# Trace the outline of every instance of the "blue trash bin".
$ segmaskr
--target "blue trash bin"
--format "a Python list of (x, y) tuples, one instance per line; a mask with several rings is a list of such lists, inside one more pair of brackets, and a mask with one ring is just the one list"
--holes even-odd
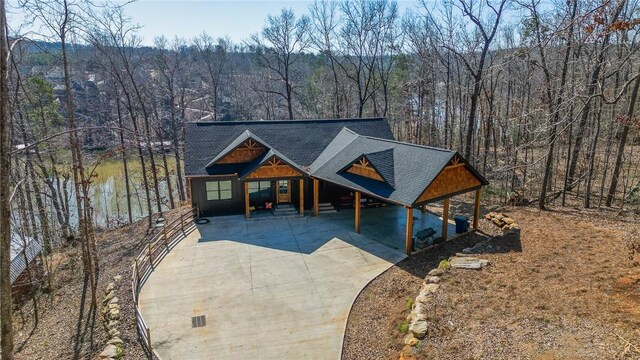
[(456, 233), (459, 234), (467, 232), (469, 227), (469, 221), (467, 217), (465, 216), (459, 215), (454, 217), (454, 219), (456, 226)]

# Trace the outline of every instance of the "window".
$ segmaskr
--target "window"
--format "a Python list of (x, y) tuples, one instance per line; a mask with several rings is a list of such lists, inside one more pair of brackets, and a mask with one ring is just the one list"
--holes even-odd
[(282, 195), (288, 195), (289, 193), (289, 180), (279, 180), (278, 182), (279, 194)]
[(257, 182), (249, 182), (248, 189), (249, 187), (249, 199), (271, 198), (271, 181), (259, 181)]
[(230, 180), (225, 181), (210, 181), (206, 182), (206, 186), (207, 200), (228, 200), (232, 198), (232, 185)]

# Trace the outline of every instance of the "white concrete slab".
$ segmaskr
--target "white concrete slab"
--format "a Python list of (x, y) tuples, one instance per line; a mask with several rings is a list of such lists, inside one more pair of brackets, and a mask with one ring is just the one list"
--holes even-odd
[[(140, 299), (142, 313), (150, 329), (153, 346), (163, 359), (336, 359), (340, 357), (343, 334), (350, 307), (360, 290), (372, 279), (395, 263), (403, 259), (405, 255), (380, 243), (350, 231), (338, 221), (347, 222), (344, 218), (309, 217), (277, 220), (246, 221), (242, 216), (213, 218), (210, 224), (201, 226), (173, 249), (157, 267), (141, 290)], [(207, 326), (199, 328), (191, 328), (191, 316), (207, 316)]]

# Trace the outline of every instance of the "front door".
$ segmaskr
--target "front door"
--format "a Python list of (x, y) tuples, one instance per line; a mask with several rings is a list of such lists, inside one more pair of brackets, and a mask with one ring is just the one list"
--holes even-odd
[(278, 180), (278, 193), (277, 202), (280, 203), (290, 203), (291, 190), (290, 189), (290, 181), (288, 180)]

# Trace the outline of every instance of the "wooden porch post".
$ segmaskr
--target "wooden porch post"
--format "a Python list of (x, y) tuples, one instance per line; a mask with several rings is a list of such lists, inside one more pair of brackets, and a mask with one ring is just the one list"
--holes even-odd
[(445, 197), (443, 206), (442, 225), (442, 236), (443, 240), (447, 240), (448, 227), (449, 211), (449, 206), (450, 198), (446, 198)]
[(427, 212), (427, 208), (426, 205), (422, 205), (421, 207), (421, 211), (423, 214)]
[(250, 211), (249, 186), (248, 182), (244, 182), (244, 186), (245, 206), (245, 213), (246, 219), (249, 219), (250, 217)]
[(478, 223), (480, 215), (480, 201), (482, 190), (482, 188), (480, 188), (476, 190), (475, 199), (474, 216), (473, 221), (473, 228), (476, 229), (478, 228)]
[(406, 251), (406, 255), (409, 256), (412, 254), (413, 250), (413, 236), (412, 238), (413, 230), (413, 208), (409, 207), (407, 208), (406, 217), (406, 232), (405, 237)]
[(355, 191), (355, 202), (354, 206), (355, 210), (355, 231), (356, 233), (360, 233), (360, 214), (361, 210), (360, 207), (361, 199), (361, 195), (359, 191)]
[(304, 216), (304, 179), (302, 178), (300, 179), (299, 180), (299, 210), (300, 214)]
[(194, 207), (193, 199), (192, 194), (192, 181), (191, 177), (188, 177), (187, 179), (186, 194), (189, 200), (189, 202), (191, 205), (191, 207)]
[(313, 212), (314, 216), (318, 216), (319, 202), (319, 180), (317, 179), (313, 179)]

